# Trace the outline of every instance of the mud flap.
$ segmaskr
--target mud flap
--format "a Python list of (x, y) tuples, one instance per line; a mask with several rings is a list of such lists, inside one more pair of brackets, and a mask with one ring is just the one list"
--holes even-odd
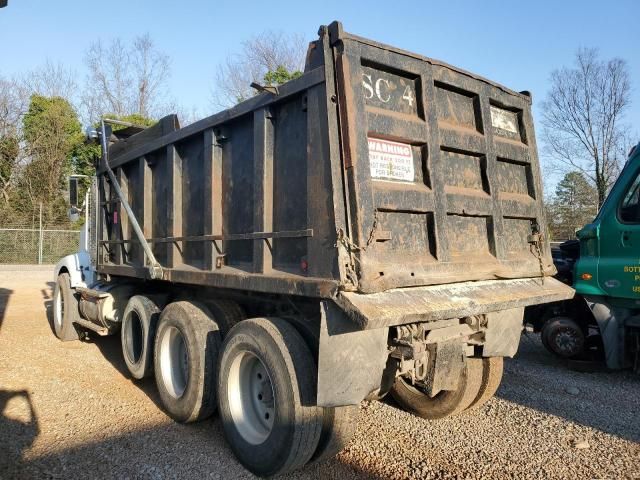
[(443, 390), (448, 390), (452, 391), (457, 389), (459, 385), (460, 377), (464, 367), (464, 360), (462, 344), (459, 340), (449, 340), (437, 344), (429, 345), (430, 357), (431, 361), (429, 367), (429, 375), (425, 383), (428, 387), (428, 391), (431, 397)]
[(318, 373), (317, 406), (328, 407), (358, 404), (370, 394), (380, 388), (388, 354), (387, 347), (388, 327), (370, 330), (362, 330), (332, 302), (324, 300), (321, 304), (321, 323), (318, 362)]
[(615, 307), (606, 302), (603, 297), (591, 296), (584, 296), (586, 302), (593, 314), (598, 326), (604, 346), (606, 363), (607, 367), (611, 369), (620, 369), (625, 367), (624, 350), (625, 352), (625, 328), (624, 330), (625, 319), (631, 315), (630, 309), (621, 307)]
[(524, 307), (491, 312), (487, 314), (487, 329), (485, 333), (485, 341), (483, 349), (483, 357), (513, 357), (516, 353), (518, 348), (523, 327), (523, 323)]

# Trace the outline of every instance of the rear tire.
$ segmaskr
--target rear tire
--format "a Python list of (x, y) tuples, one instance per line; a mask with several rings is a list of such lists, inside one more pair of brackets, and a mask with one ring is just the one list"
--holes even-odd
[(359, 411), (359, 405), (353, 405), (355, 406), (329, 407), (323, 407), (323, 416), (321, 436), (311, 462), (318, 463), (332, 458), (345, 448), (352, 438), (356, 430)]
[(483, 377), (482, 358), (466, 357), (465, 366), (461, 375), (457, 389), (450, 391), (442, 391), (431, 397), (426, 393), (412, 386), (402, 377), (397, 378), (390, 392), (392, 396), (402, 408), (422, 418), (432, 420), (444, 418), (457, 414), (469, 407), (479, 393)]
[(140, 379), (150, 376), (153, 372), (153, 354), (155, 338), (160, 309), (152, 300), (144, 296), (137, 295), (130, 298), (124, 311), (121, 329), (121, 341), (124, 360), (129, 371), (134, 378)]
[(65, 272), (58, 275), (57, 281), (54, 288), (53, 301), (53, 326), (56, 337), (63, 341), (79, 340), (79, 336), (75, 322), (80, 318), (78, 306), (78, 301), (70, 284), (70, 275)]
[(207, 301), (206, 304), (218, 324), (223, 340), (234, 325), (243, 320), (246, 319), (246, 314), (240, 305), (234, 301), (223, 299), (218, 299)]
[(486, 358), (482, 358), (482, 381), (478, 394), (467, 409), (470, 410), (478, 408), (485, 404), (488, 400), (494, 396), (500, 385), (503, 374), (503, 357), (488, 357)]
[(323, 415), (322, 409), (315, 406), (316, 380), (317, 376), (313, 356), (299, 333), (287, 322), (278, 318), (256, 318), (242, 321), (231, 329), (224, 343), (221, 355), (218, 382), (218, 391), (220, 415), (227, 440), (239, 461), (254, 474), (261, 476), (269, 476), (283, 473), (303, 466), (310, 460), (317, 448), (322, 429)]
[(580, 355), (584, 352), (585, 340), (585, 334), (578, 324), (572, 319), (568, 317), (556, 317), (548, 320), (544, 325), (541, 334), (544, 339), (543, 343), (550, 352), (562, 358), (573, 358)]
[(164, 408), (171, 417), (177, 421), (186, 423), (203, 419), (211, 415), (215, 410), (216, 405), (215, 384), (215, 372), (221, 340), (217, 325), (204, 305), (196, 302), (180, 301), (169, 304), (160, 315), (154, 347), (154, 366), (156, 383)]

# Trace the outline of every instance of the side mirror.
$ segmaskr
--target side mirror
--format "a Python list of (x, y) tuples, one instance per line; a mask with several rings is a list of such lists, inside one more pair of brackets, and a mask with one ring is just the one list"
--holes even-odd
[(78, 204), (78, 178), (74, 177), (69, 177), (69, 205), (75, 208)]
[(93, 128), (89, 127), (88, 127), (85, 132), (85, 139), (87, 143), (98, 143), (99, 137), (97, 130)]

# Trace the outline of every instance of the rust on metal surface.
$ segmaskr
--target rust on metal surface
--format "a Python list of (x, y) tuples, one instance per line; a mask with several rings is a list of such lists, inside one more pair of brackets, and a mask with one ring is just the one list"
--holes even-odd
[[(529, 97), (447, 64), (345, 33), (340, 23), (320, 28), (319, 40), (311, 43), (303, 76), (278, 87), (278, 96), (268, 92), (181, 129), (175, 116), (168, 116), (155, 126), (116, 140), (110, 147), (110, 165), (160, 265), (168, 271), (165, 280), (276, 293), (333, 297), (339, 289), (365, 293), (464, 282), (542, 277), (554, 274), (543, 215), (540, 173)], [(147, 261), (103, 168), (99, 168), (98, 272), (134, 277), (142, 275)]]

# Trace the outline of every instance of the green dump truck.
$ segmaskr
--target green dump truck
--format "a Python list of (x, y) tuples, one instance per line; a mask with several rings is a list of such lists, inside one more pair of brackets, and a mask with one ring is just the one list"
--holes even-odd
[(611, 369), (632, 368), (636, 371), (640, 370), (640, 146), (636, 146), (631, 152), (624, 168), (595, 219), (578, 232), (579, 250), (570, 245), (563, 249), (568, 256), (574, 256), (575, 265), (572, 277), (576, 295), (572, 300), (531, 308), (527, 313), (528, 320), (540, 326), (542, 342), (552, 352), (564, 358), (581, 358), (591, 347), (603, 352), (607, 367)]

